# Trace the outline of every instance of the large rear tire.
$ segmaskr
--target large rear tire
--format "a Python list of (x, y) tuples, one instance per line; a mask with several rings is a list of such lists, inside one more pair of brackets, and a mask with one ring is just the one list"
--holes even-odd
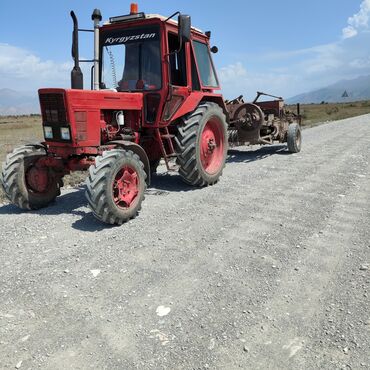
[(200, 104), (194, 112), (184, 117), (181, 124), (177, 128), (177, 133), (175, 140), (177, 145), (178, 153), (177, 162), (179, 166), (179, 173), (185, 183), (195, 186), (205, 186), (215, 184), (219, 179), (222, 173), (226, 160), (228, 146), (226, 118), (220, 106), (215, 103), (209, 102)]
[(293, 123), (288, 126), (287, 140), (287, 144), (289, 152), (293, 153), (297, 153), (301, 151), (302, 141), (301, 126), (297, 123)]
[(88, 203), (94, 214), (98, 219), (108, 224), (119, 225), (131, 219), (136, 217), (141, 208), (141, 204), (144, 199), (144, 195), (146, 188), (146, 174), (144, 170), (144, 165), (140, 160), (139, 156), (130, 151), (115, 149), (103, 153), (103, 155), (96, 158), (95, 164), (90, 167), (89, 171), (89, 175), (86, 182), (87, 187), (86, 196)]
[(56, 197), (60, 195), (60, 189), (63, 185), (62, 176), (56, 173), (50, 168), (36, 166), (38, 160), (46, 156), (46, 150), (40, 145), (29, 145), (17, 148), (5, 158), (1, 175), (1, 184), (8, 199), (15, 205), (22, 209), (29, 210), (35, 210), (45, 207), (55, 200)]

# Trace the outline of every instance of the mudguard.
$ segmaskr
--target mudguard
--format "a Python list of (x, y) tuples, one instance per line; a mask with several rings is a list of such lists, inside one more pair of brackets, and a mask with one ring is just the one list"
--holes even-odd
[(130, 150), (139, 156), (140, 160), (142, 161), (144, 165), (144, 169), (147, 175), (146, 182), (149, 187), (151, 180), (150, 163), (147, 155), (144, 149), (139, 145), (135, 143), (129, 141), (121, 140), (114, 140), (116, 141), (111, 141), (106, 144), (107, 145), (115, 145), (122, 148), (126, 150)]

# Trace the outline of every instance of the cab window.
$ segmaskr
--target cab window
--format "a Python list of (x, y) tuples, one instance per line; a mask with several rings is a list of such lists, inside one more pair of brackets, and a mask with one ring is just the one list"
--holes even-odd
[(102, 63), (101, 76), (102, 82), (106, 88), (113, 88), (119, 91), (128, 91), (157, 90), (161, 89), (162, 79), (161, 72), (160, 33), (158, 27), (142, 27), (122, 30), (109, 30), (102, 33), (100, 38), (101, 46), (101, 56)]
[(201, 81), (203, 86), (210, 87), (218, 87), (218, 82), (210, 54), (208, 46), (205, 44), (194, 40), (193, 44), (199, 71)]
[(169, 60), (170, 58), (170, 74), (171, 84), (177, 86), (187, 86), (186, 60), (185, 48), (184, 45), (179, 53), (175, 53), (180, 47), (177, 35), (170, 33), (168, 35), (169, 54), (170, 53)]
[(192, 87), (193, 91), (200, 91), (201, 89), (200, 82), (196, 65), (194, 55), (193, 50), (191, 50), (191, 69), (192, 83)]

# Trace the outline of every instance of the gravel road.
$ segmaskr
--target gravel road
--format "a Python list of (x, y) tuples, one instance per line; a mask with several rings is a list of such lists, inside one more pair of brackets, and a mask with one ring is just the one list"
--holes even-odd
[(108, 227), (95, 220), (85, 204), (84, 189), (66, 190), (55, 204), (42, 211), (24, 213), (9, 205), (0, 205), (0, 368), (45, 369), (364, 369), (370, 369), (370, 165), (370, 115), (323, 125), (304, 131), (303, 152), (290, 156), (282, 146), (232, 150), (221, 181), (211, 188), (195, 189), (184, 186), (178, 176), (162, 174), (155, 177), (153, 187), (149, 189), (140, 216), (121, 227)]

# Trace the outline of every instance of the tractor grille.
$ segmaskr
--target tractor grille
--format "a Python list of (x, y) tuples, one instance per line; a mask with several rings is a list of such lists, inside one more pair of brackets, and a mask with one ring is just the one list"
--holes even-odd
[(43, 119), (44, 123), (53, 124), (59, 124), (63, 125), (67, 124), (67, 117), (65, 104), (64, 99), (64, 94), (60, 93), (49, 93), (45, 94), (40, 94), (40, 102)]

